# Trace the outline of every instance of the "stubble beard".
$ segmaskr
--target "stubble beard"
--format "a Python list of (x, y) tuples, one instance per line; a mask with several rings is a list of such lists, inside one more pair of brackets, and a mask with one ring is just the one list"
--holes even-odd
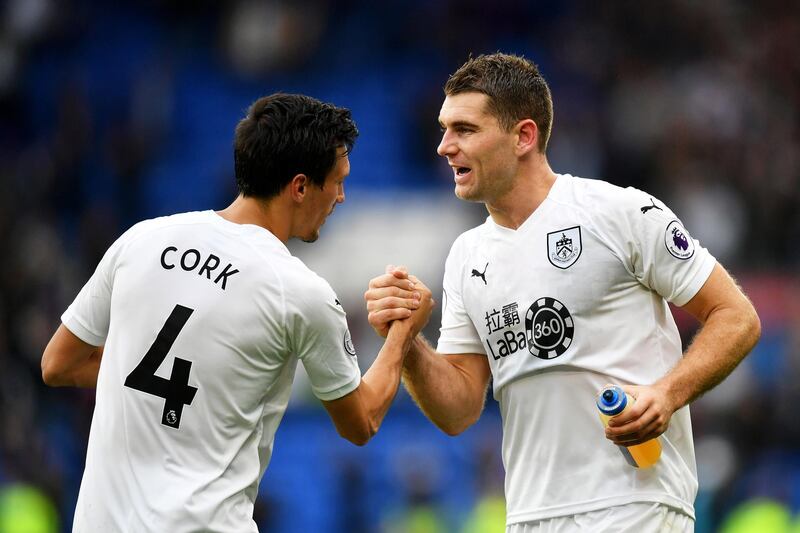
[(319, 237), (319, 231), (317, 230), (314, 235), (307, 237), (305, 237), (301, 238), (302, 242), (308, 243), (312, 243), (317, 241)]
[(456, 197), (463, 201), (474, 202), (484, 202), (484, 192), (480, 185), (476, 184), (478, 186), (468, 187), (459, 187), (457, 184), (454, 189), (454, 193)]
[(495, 175), (494, 180), (484, 183), (482, 187), (479, 182), (478, 186), (468, 191), (464, 197), (458, 196), (464, 200), (483, 203), (488, 206), (495, 203), (508, 196), (513, 189), (514, 181), (514, 177), (506, 174), (499, 173)]
[(322, 221), (318, 227), (314, 229), (312, 234), (310, 236), (302, 237), (301, 240), (306, 243), (312, 243), (318, 240), (320, 235), (320, 231), (322, 226), (333, 211), (333, 207)]

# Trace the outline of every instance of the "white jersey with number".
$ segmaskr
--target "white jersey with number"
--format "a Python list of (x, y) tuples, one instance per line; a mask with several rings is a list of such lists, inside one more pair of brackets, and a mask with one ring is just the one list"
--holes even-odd
[(105, 346), (100, 372), (85, 468), (73, 524), (75, 533), (211, 532), (230, 533), (258, 531), (252, 517), (259, 481), (270, 459), (274, 435), (288, 402), (297, 361), (304, 363), (315, 395), (324, 401), (341, 398), (360, 384), (360, 373), (343, 311), (330, 285), (290, 254), (282, 242), (261, 226), (232, 224), (210, 210), (155, 219), (136, 224), (110, 247), (94, 274), (61, 318), (67, 328), (88, 344)]
[(663, 204), (638, 189), (623, 189), (602, 181), (559, 175), (546, 199), (517, 230), (499, 226), (491, 220), (461, 235), (454, 243), (446, 263), (441, 334), (437, 350), (442, 353), (478, 353), (487, 355), (493, 378), (494, 395), (500, 404), (504, 427), (503, 458), (506, 471), (507, 520), (510, 524), (585, 512), (625, 503), (648, 501), (670, 505), (693, 517), (693, 503), (698, 487), (688, 407), (677, 411), (661, 441), (663, 449), (660, 461), (651, 469), (638, 469), (630, 465), (623, 450), (607, 440), (594, 401), (603, 384), (651, 384), (668, 372), (681, 357), (681, 340), (667, 303), (683, 306), (700, 290), (717, 261), (689, 235), (675, 215)]

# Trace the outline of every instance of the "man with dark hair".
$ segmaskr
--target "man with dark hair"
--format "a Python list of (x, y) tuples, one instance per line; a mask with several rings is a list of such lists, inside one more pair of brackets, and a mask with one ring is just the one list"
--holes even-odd
[[(72, 530), (76, 532), (257, 532), (252, 513), (259, 482), (270, 459), (274, 435), (286, 407), (298, 359), (305, 365), (314, 394), (322, 401), (341, 436), (361, 446), (376, 433), (399, 386), (402, 361), (412, 338), (429, 317), (432, 305), (429, 290), (415, 291), (404, 318), (393, 324), (384, 345), (368, 372), (361, 376), (344, 313), (330, 285), (288, 252), (285, 243), (294, 236), (312, 242), (335, 205), (344, 201), (344, 181), (349, 172), (348, 154), (358, 134), (349, 111), (305, 96), (277, 94), (256, 101), (236, 129), (235, 162), (239, 196), (225, 210), (186, 213), (140, 222), (120, 237), (108, 250), (95, 272), (65, 313), (42, 358), (42, 377), (48, 385), (98, 387), (84, 473)], [(412, 282), (406, 280), (404, 289), (415, 290)]]
[(234, 153), (236, 180), (239, 191), (245, 197), (253, 196), (267, 199), (279, 194), (287, 183), (298, 173), (304, 173), (311, 183), (323, 188), (328, 173), (335, 164), (337, 152), (333, 147), (343, 149), (343, 155), (348, 155), (358, 134), (349, 110), (322, 103), (308, 96), (276, 94), (262, 98), (253, 103), (247, 115), (237, 126), (235, 134)]
[[(668, 207), (642, 191), (552, 172), (545, 153), (553, 116), (550, 92), (536, 66), (523, 58), (499, 53), (471, 59), (448, 79), (439, 119), (444, 134), (437, 151), (453, 169), (457, 197), (484, 203), (490, 215), (484, 224), (461, 235), (452, 246), (445, 268), (441, 334), (436, 351), (419, 335), (404, 362), (403, 382), (426, 415), (447, 434), (458, 435), (480, 418), (490, 377), (503, 417), (503, 459), (506, 470), (507, 531), (514, 532), (564, 531), (611, 532), (693, 531), (697, 479), (688, 404), (723, 380), (752, 348), (760, 336), (760, 322), (750, 302), (720, 264), (692, 238)], [(365, 296), (372, 326), (383, 336), (394, 319), (401, 319), (412, 294), (401, 285), (411, 279), (418, 289), (424, 285), (403, 270), (388, 268), (387, 273), (372, 280)], [(604, 435), (595, 405), (596, 393), (608, 382), (620, 384), (636, 403), (611, 421)], [(685, 353), (667, 302), (683, 307), (704, 325)], [(649, 469), (634, 467), (626, 447), (659, 438), (663, 451), (659, 461)]]

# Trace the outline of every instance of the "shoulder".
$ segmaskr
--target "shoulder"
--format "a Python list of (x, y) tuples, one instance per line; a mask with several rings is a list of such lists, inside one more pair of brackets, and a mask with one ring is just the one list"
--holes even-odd
[(560, 186), (555, 199), (560, 205), (580, 214), (580, 217), (587, 226), (599, 228), (638, 225), (643, 215), (651, 211), (657, 215), (674, 217), (670, 210), (653, 195), (633, 187), (622, 187), (603, 180), (582, 178), (565, 175), (560, 178), (565, 180)]
[(473, 248), (478, 246), (488, 235), (490, 231), (490, 219), (487, 217), (486, 221), (482, 224), (466, 231), (459, 235), (454, 241), (451, 247), (450, 255), (457, 254), (466, 254)]
[(143, 236), (172, 227), (208, 223), (209, 219), (208, 212), (187, 212), (144, 220), (137, 223), (132, 226), (119, 237), (118, 242), (128, 242), (136, 240)]
[(328, 294), (334, 292), (327, 280), (312, 270), (299, 259), (291, 255), (287, 263), (288, 268), (284, 276), (288, 283), (297, 288), (303, 288), (307, 292), (315, 294)]
[(295, 306), (305, 310), (323, 303), (339, 303), (335, 292), (327, 280), (312, 270), (298, 258), (289, 255), (286, 262), (277, 274), (281, 277), (287, 302), (293, 302)]
[(284, 292), (284, 307), (286, 314), (287, 323), (294, 333), (305, 332), (316, 337), (326, 332), (337, 330), (344, 321), (346, 329), (346, 314), (335, 292), (327, 280), (317, 274), (296, 258), (292, 257), (293, 268), (283, 276)]
[(638, 210), (647, 203), (649, 203), (650, 194), (632, 187), (624, 188), (604, 180), (583, 178), (569, 175), (562, 175), (559, 180), (564, 180), (563, 185), (559, 187), (555, 200), (563, 204), (570, 204), (581, 209), (587, 209), (592, 213), (598, 212), (634, 209)]

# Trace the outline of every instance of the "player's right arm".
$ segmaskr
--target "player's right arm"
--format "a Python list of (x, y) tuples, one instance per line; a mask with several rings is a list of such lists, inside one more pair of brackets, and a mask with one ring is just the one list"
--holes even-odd
[[(423, 412), (436, 426), (449, 435), (458, 435), (478, 420), (483, 409), (486, 392), (491, 374), (486, 356), (482, 354), (438, 354), (420, 334), (414, 338), (403, 366), (403, 383)], [(400, 317), (407, 295), (402, 291), (408, 275), (405, 270), (389, 268), (386, 274), (373, 279), (365, 296), (369, 313), (369, 322), (381, 336), (387, 331), (392, 321)], [(425, 287), (417, 278), (410, 276), (417, 291)]]
[(404, 363), (403, 372), (403, 384), (425, 415), (439, 428), (448, 435), (454, 436), (460, 434), (477, 421), (482, 413), (486, 392), (491, 374), (487, 358), (482, 354), (440, 354), (431, 347), (422, 335), (418, 335), (414, 340)]
[(41, 366), (43, 382), (50, 386), (66, 386), (90, 388), (96, 387), (104, 346), (110, 323), (110, 305), (114, 275), (118, 258), (125, 244), (144, 225), (140, 224), (129, 230), (109, 247), (90, 278), (68, 308), (61, 316), (62, 321), (50, 340), (42, 355)]
[(54, 334), (44, 351), (41, 362), (42, 377), (45, 384), (56, 387), (65, 386), (92, 388), (96, 387), (98, 374), (103, 351), (103, 346), (95, 346), (85, 342), (78, 337), (65, 326), (61, 324)]
[[(323, 403), (340, 435), (357, 445), (363, 445), (376, 434), (394, 398), (399, 387), (404, 360), (414, 338), (428, 321), (434, 303), (427, 287), (422, 286), (413, 293), (409, 291), (405, 294), (410, 297), (404, 301), (405, 307), (393, 314), (395, 321), (386, 328), (387, 333), (385, 342), (374, 362), (364, 375), (355, 390), (340, 398)], [(409, 289), (408, 279), (404, 282)]]
[[(412, 339), (415, 334), (413, 318), (395, 321), (388, 333), (385, 343), (368, 371), (363, 375), (360, 383), (355, 390), (340, 398), (323, 403), (340, 436), (359, 446), (366, 444), (377, 432), (399, 388), (402, 365)], [(423, 296), (422, 310), (417, 312), (417, 320), (423, 314), (430, 314), (430, 297), (426, 302)]]

